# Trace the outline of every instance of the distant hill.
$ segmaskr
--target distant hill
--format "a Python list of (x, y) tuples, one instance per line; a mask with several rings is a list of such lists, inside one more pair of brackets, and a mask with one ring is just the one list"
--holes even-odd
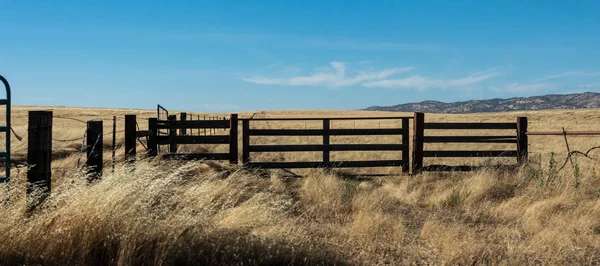
[(476, 100), (448, 103), (437, 101), (426, 101), (415, 103), (402, 104), (391, 106), (374, 106), (366, 108), (365, 110), (387, 111), (406, 112), (450, 113), (465, 113), (488, 112), (504, 112), (509, 111), (532, 110), (563, 109), (600, 108), (600, 93), (587, 92), (583, 93), (538, 96), (528, 97), (518, 97), (506, 99), (500, 99)]

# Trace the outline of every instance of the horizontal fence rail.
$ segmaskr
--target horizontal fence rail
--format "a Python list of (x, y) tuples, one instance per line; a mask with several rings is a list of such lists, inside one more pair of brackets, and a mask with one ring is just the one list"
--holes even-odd
[(427, 143), (513, 143), (517, 143), (517, 136), (424, 136), (424, 142)]
[(452, 151), (424, 151), (423, 154), (424, 157), (446, 157), (444, 158), (453, 157), (515, 157), (519, 154), (517, 151), (495, 150), (477, 151), (469, 150), (471, 151), (461, 150), (454, 150)]
[[(250, 129), (249, 132), (252, 136), (320, 136), (324, 134), (324, 131), (321, 129)], [(353, 136), (376, 135), (395, 135), (404, 134), (405, 130), (399, 128), (395, 129), (333, 129), (329, 130), (329, 135), (336, 136)]]
[[(332, 168), (377, 167), (400, 166), (405, 173), (409, 171), (409, 121), (410, 117), (368, 117), (350, 118), (344, 117), (342, 118), (264, 118), (242, 119), (242, 139), (243, 145), (242, 160), (246, 166), (254, 168)], [(250, 153), (263, 153), (265, 152), (322, 152), (322, 160), (317, 162), (256, 162), (251, 160)], [(403, 154), (398, 160), (376, 160), (354, 161), (330, 161), (330, 155), (331, 151), (399, 151)], [(394, 119), (402, 121), (402, 128), (370, 129), (330, 129), (332, 120), (376, 120), (382, 119), (389, 120)], [(251, 143), (250, 138), (259, 136), (321, 136), (323, 140), (321, 144), (260, 145)], [(323, 124), (322, 129), (250, 129), (251, 122), (256, 121), (307, 121), (321, 120)], [(400, 144), (331, 144), (330, 136), (380, 136), (382, 135), (399, 136)]]
[(274, 117), (270, 118), (241, 118), (238, 120), (264, 121), (307, 121), (338, 120), (394, 120), (411, 119), (414, 117), (410, 116), (395, 116), (393, 117), (317, 117), (295, 118), (278, 118)]
[(216, 128), (230, 128), (231, 126), (229, 120), (193, 120), (179, 121), (175, 120), (173, 121), (169, 121), (160, 120), (158, 123), (158, 129), (193, 129)]
[(230, 140), (230, 135), (223, 135), (201, 136), (189, 136), (158, 136), (156, 142), (160, 145), (165, 145), (173, 143), (178, 144), (229, 144)]
[(407, 149), (409, 145), (401, 144), (344, 144), (326, 145), (317, 144), (313, 145), (255, 145), (249, 146), (250, 152), (295, 152), (318, 151), (328, 150), (331, 151), (401, 151)]
[(516, 168), (516, 166), (514, 165), (501, 165), (477, 166), (463, 165), (459, 166), (437, 165), (427, 165), (429, 166), (424, 166), (422, 171), (432, 171), (445, 172), (443, 171), (449, 172), (474, 171), (484, 169), (512, 170)]
[(516, 129), (516, 123), (424, 123), (424, 129), (441, 129), (448, 130), (452, 129), (456, 130), (467, 129)]
[(229, 153), (199, 153), (195, 154), (175, 153), (171, 153), (162, 155), (165, 158), (181, 159), (190, 160), (230, 160), (230, 157), (231, 158)]
[(404, 162), (401, 160), (381, 160), (377, 161), (350, 161), (328, 162), (250, 162), (245, 165), (256, 168), (272, 169), (281, 168), (339, 168), (370, 167), (380, 167), (399, 166), (403, 166)]

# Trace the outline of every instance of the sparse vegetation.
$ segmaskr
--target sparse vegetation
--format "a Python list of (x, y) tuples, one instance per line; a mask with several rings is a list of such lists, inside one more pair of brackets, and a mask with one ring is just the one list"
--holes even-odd
[[(597, 177), (599, 162), (575, 157), (577, 167), (558, 171), (556, 161), (562, 162), (566, 152), (563, 138), (541, 136), (530, 140), (531, 163), (516, 171), (489, 169), (467, 173), (424, 173), (414, 177), (404, 176), (383, 177), (365, 181), (357, 181), (341, 178), (351, 171), (338, 172), (319, 169), (299, 171), (303, 178), (286, 178), (290, 173), (275, 171), (255, 171), (224, 163), (167, 161), (142, 159), (133, 166), (119, 165), (113, 174), (108, 166), (102, 180), (88, 185), (83, 171), (75, 168), (82, 142), (55, 142), (54, 149), (62, 155), (53, 162), (53, 194), (42, 206), (31, 213), (26, 212), (24, 193), (25, 169), (13, 169), (12, 201), (0, 206), (0, 265), (40, 264), (45, 265), (172, 265), (243, 264), (434, 264), (457, 265), (490, 264), (588, 265), (600, 263), (600, 181)], [(513, 121), (518, 114), (530, 116), (531, 130), (549, 130), (561, 125), (568, 129), (588, 129), (600, 120), (600, 110), (574, 111), (560, 111), (466, 115), (471, 121), (488, 120)], [(100, 109), (55, 109), (55, 115), (77, 114), (78, 120), (106, 119), (132, 112), (142, 117), (150, 117), (155, 112)], [(55, 139), (68, 139), (83, 136), (85, 125), (73, 120), (55, 119)], [(264, 112), (263, 116), (373, 115), (369, 112), (342, 113), (314, 111), (301, 113), (285, 112)], [(13, 116), (15, 132), (26, 136), (26, 107), (17, 107)], [(599, 144), (598, 138), (572, 137), (569, 142), (573, 150), (583, 150)], [(339, 159), (398, 156), (394, 152), (375, 154), (361, 153), (331, 154)], [(319, 154), (266, 154), (277, 160), (308, 160)], [(464, 115), (428, 115), (429, 119), (440, 121), (463, 121)], [(27, 139), (22, 142), (15, 141), (13, 157), (23, 156)], [(217, 147), (181, 146), (181, 149), (221, 149)], [(483, 163), (494, 165), (496, 161), (472, 159), (472, 164)], [(292, 128), (318, 126), (303, 123), (285, 125)], [(376, 169), (384, 173), (398, 173), (398, 168)], [(356, 124), (357, 127), (392, 126), (385, 124)], [(434, 159), (436, 163), (456, 163), (450, 159)], [(338, 123), (332, 127), (353, 127), (353, 124)], [(340, 138), (335, 141), (351, 143), (354, 138)], [(300, 143), (302, 139), (294, 137), (284, 141)], [(283, 141), (266, 137), (255, 141)], [(117, 156), (122, 162), (123, 152), (121, 148)], [(112, 126), (105, 121), (106, 133)], [(480, 145), (471, 148), (486, 149)]]

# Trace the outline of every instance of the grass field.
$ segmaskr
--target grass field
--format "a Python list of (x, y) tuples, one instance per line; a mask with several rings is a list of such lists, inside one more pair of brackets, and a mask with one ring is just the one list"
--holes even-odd
[[(13, 158), (26, 158), (27, 110), (54, 109), (53, 151), (53, 195), (34, 213), (27, 213), (24, 199), (25, 169), (13, 169), (12, 197), (10, 202), (0, 206), (0, 265), (38, 264), (43, 265), (173, 265), (240, 264), (320, 264), (514, 265), (519, 264), (552, 265), (600, 265), (600, 162), (575, 156), (576, 170), (569, 165), (558, 171), (567, 154), (562, 136), (533, 136), (529, 138), (531, 163), (515, 171), (491, 169), (466, 173), (426, 173), (415, 176), (400, 176), (400, 168), (350, 169), (339, 171), (325, 171), (321, 169), (298, 171), (305, 178), (287, 179), (283, 171), (255, 171), (219, 162), (189, 162), (140, 159), (134, 167), (122, 165), (124, 150), (119, 148), (115, 173), (110, 172), (110, 135), (105, 136), (105, 174), (100, 182), (88, 185), (81, 169), (77, 168), (85, 126), (80, 120), (103, 119), (106, 133), (112, 132), (112, 115), (119, 115), (117, 130), (123, 130), (123, 114), (137, 114), (141, 129), (147, 127), (146, 118), (154, 116), (156, 111), (54, 107), (14, 107), (13, 128), (24, 140), (13, 139)], [(600, 130), (600, 110), (558, 110), (545, 111), (458, 115), (426, 114), (426, 121), (455, 122), (515, 122), (517, 116), (528, 116), (530, 130)], [(256, 113), (254, 117), (395, 116), (404, 114), (355, 111), (268, 111)], [(332, 152), (332, 160), (391, 159), (399, 158), (400, 152)], [(316, 160), (320, 153), (272, 153), (252, 157), (258, 161)], [(515, 163), (515, 159), (426, 159), (426, 164), (478, 164)], [(335, 121), (331, 128), (382, 128), (399, 126), (399, 122), (372, 121), (367, 122)], [(600, 144), (600, 137), (569, 137), (570, 149), (584, 151)], [(400, 143), (396, 138), (336, 137), (331, 143)], [(251, 140), (256, 143), (319, 143), (319, 138), (303, 137), (276, 138), (264, 137)], [(510, 145), (426, 145), (425, 149), (515, 149)], [(320, 122), (257, 123), (260, 128), (320, 128)], [(397, 175), (361, 181), (339, 178), (348, 173), (366, 174), (383, 173)], [(224, 151), (226, 146), (180, 146), (182, 152), (199, 150)], [(122, 146), (124, 134), (119, 132), (117, 144)], [(590, 156), (600, 159), (600, 150), (595, 150)], [(250, 117), (254, 113), (242, 113), (239, 117)], [(465, 133), (459, 130), (448, 133), (459, 135)], [(498, 134), (484, 130), (478, 134)]]

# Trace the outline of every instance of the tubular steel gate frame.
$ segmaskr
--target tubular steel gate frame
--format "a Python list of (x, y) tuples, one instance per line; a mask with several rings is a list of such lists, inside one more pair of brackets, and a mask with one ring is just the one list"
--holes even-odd
[(0, 99), (0, 105), (5, 105), (6, 117), (6, 126), (0, 126), (0, 132), (4, 132), (6, 134), (5, 145), (5, 151), (0, 153), (0, 157), (5, 157), (5, 176), (0, 176), (0, 183), (4, 182), (7, 183), (10, 181), (11, 156), (11, 95), (11, 90), (10, 85), (4, 77), (0, 75), (0, 80), (5, 87), (6, 91), (6, 99)]

